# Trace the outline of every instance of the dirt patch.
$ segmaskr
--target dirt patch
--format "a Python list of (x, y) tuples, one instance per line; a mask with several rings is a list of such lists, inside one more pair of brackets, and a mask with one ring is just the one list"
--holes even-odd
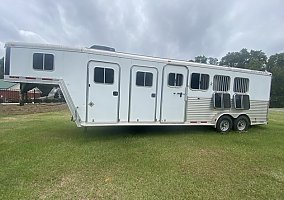
[(30, 114), (37, 113), (54, 112), (58, 111), (67, 110), (68, 108), (66, 104), (64, 103), (43, 103), (39, 104), (26, 104), (23, 106), (21, 106), (17, 104), (0, 104), (0, 115), (15, 115)]

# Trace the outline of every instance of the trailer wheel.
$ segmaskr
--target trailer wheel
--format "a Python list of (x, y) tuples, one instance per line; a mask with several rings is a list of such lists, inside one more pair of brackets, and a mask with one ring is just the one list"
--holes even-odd
[(234, 121), (234, 125), (233, 127), (235, 131), (246, 131), (248, 129), (249, 125), (249, 121), (248, 117), (244, 116), (240, 116)]
[(218, 132), (225, 133), (229, 132), (232, 128), (233, 124), (231, 117), (225, 115), (225, 116), (220, 117), (218, 121), (217, 120), (216, 128)]

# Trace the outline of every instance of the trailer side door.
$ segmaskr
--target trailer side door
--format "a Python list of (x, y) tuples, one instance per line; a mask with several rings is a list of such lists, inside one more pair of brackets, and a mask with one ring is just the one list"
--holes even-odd
[(88, 66), (87, 101), (87, 121), (95, 123), (117, 123), (119, 118), (119, 92), (120, 70), (119, 65), (114, 63), (110, 63), (91, 61)]
[(160, 119), (161, 123), (185, 123), (185, 110), (187, 98), (186, 91), (187, 87), (188, 71), (187, 67), (183, 66), (167, 65), (164, 67), (163, 74), (162, 99), (161, 100), (161, 115)]
[(131, 67), (131, 76), (130, 95), (129, 118), (129, 122), (152, 122), (156, 121), (156, 114), (157, 80), (157, 69), (152, 67), (136, 66)]

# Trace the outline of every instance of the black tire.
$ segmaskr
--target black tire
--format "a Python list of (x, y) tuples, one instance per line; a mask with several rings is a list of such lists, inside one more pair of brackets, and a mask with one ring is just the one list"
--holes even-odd
[(250, 125), (248, 117), (241, 115), (243, 116), (239, 116), (236, 120), (235, 118), (233, 127), (235, 131), (246, 131), (248, 129)]
[(233, 124), (233, 122), (231, 118), (231, 117), (225, 115), (225, 116), (220, 117), (217, 122), (216, 127), (217, 131), (221, 133), (225, 133), (229, 132), (232, 128)]

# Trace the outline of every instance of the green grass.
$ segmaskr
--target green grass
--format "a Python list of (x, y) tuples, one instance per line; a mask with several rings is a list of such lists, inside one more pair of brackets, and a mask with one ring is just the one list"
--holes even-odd
[(37, 114), (0, 117), (0, 199), (198, 199), (284, 199), (284, 112), (273, 111), (270, 115), (270, 122), (268, 126), (255, 126), (245, 133), (232, 132), (222, 136), (210, 127), (159, 127), (129, 128), (125, 127), (111, 128), (92, 128), (85, 133), (71, 122), (68, 112)]

